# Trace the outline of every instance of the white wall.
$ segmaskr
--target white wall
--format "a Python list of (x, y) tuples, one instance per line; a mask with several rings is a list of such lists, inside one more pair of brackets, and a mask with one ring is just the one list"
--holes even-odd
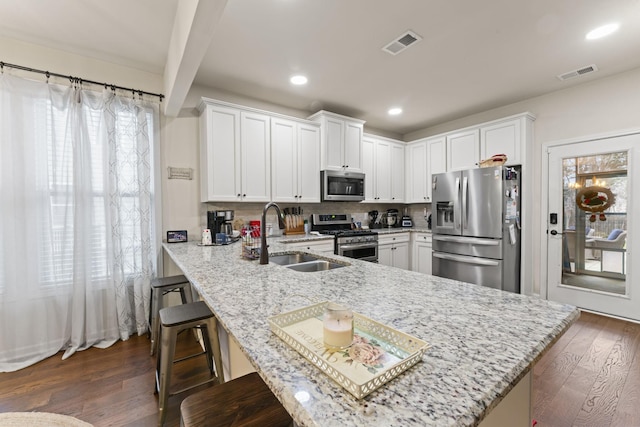
[[(534, 124), (533, 170), (534, 200), (539, 200), (541, 196), (541, 183), (542, 143), (558, 141), (595, 135), (636, 128), (640, 128), (640, 68), (632, 71), (607, 78), (590, 82), (567, 89), (484, 112), (406, 135), (404, 140), (409, 141), (527, 111), (533, 113), (537, 118)], [(546, 231), (546, 224), (541, 222), (542, 210), (537, 208), (533, 215), (534, 259), (534, 293), (540, 293), (540, 254), (541, 250), (539, 238)]]
[[(532, 112), (537, 118), (534, 124), (534, 176), (538, 177), (541, 173), (542, 143), (620, 130), (640, 127), (640, 69), (599, 80), (593, 81), (567, 89), (488, 111), (405, 135), (403, 140), (407, 141), (527, 111)], [(195, 108), (201, 96), (210, 97), (298, 117), (307, 117), (309, 113), (243, 97), (227, 92), (201, 87), (193, 87), (189, 94), (179, 118), (163, 118), (161, 125), (161, 143), (163, 215), (163, 232), (169, 229), (187, 229), (192, 238), (198, 238), (201, 224), (201, 205), (199, 201), (199, 161), (198, 122)], [(162, 76), (94, 59), (4, 38), (0, 38), (1, 61), (17, 64), (153, 92), (163, 92)], [(167, 166), (194, 168), (194, 179), (190, 181), (167, 179)], [(536, 239), (534, 265), (534, 292), (538, 292), (539, 286), (540, 244)], [(538, 209), (534, 214), (534, 237), (544, 232), (540, 219), (541, 213)], [(534, 199), (539, 199), (541, 192), (541, 179), (536, 179), (534, 183)]]

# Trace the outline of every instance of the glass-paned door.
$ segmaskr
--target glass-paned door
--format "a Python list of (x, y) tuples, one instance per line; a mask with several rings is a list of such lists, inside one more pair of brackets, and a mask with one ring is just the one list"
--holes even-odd
[(633, 177), (639, 167), (633, 167), (638, 160), (637, 147), (640, 142), (640, 136), (635, 135), (548, 148), (549, 175), (548, 179), (549, 201), (548, 224), (548, 298), (603, 313), (640, 320), (639, 299), (640, 285), (633, 285), (631, 260), (631, 238), (633, 202), (638, 200), (638, 188), (633, 187)]

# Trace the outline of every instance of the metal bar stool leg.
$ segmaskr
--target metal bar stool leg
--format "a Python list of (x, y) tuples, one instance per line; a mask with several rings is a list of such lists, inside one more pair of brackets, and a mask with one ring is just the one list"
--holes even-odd
[(160, 332), (160, 338), (162, 341), (161, 349), (158, 350), (158, 358), (157, 365), (158, 369), (157, 374), (159, 378), (158, 392), (159, 418), (158, 425), (162, 427), (166, 418), (167, 407), (169, 394), (169, 390), (176, 344), (178, 330), (174, 328), (166, 328), (166, 330)]

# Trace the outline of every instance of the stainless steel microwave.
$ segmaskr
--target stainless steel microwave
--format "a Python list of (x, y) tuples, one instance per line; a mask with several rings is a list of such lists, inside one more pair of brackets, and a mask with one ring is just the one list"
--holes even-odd
[(325, 170), (321, 172), (321, 187), (322, 201), (363, 201), (365, 198), (365, 174), (356, 172), (338, 171)]

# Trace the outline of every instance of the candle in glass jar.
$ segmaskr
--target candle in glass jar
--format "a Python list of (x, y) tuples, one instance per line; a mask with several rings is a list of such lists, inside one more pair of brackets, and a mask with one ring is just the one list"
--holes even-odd
[(353, 340), (353, 314), (351, 310), (345, 307), (330, 302), (325, 309), (323, 324), (323, 336), (325, 347), (332, 349), (343, 349), (350, 346)]

